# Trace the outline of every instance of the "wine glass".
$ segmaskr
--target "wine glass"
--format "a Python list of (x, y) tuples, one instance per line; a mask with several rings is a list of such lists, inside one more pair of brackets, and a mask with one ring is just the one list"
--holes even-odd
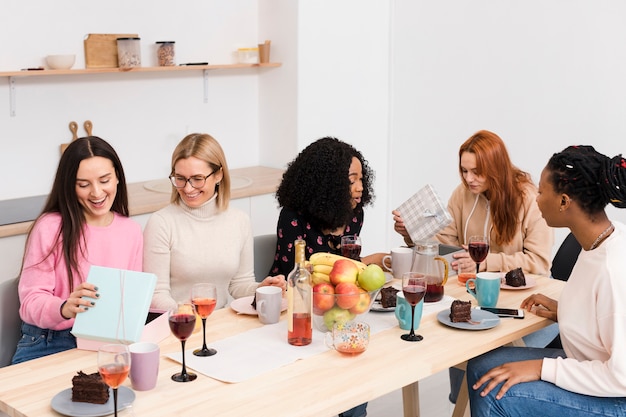
[(480, 272), (479, 271), (479, 267), (481, 262), (485, 260), (489, 252), (489, 242), (487, 236), (480, 236), (476, 235), (469, 238), (468, 245), (468, 251), (470, 256), (476, 263), (476, 273)]
[(411, 306), (411, 329), (409, 333), (401, 336), (402, 340), (413, 342), (421, 341), (424, 338), (420, 335), (416, 335), (414, 331), (414, 325), (415, 307), (422, 299), (426, 293), (427, 283), (426, 277), (424, 274), (416, 272), (405, 272), (402, 277), (402, 289), (405, 299)]
[(194, 350), (193, 355), (202, 357), (211, 356), (217, 353), (215, 349), (206, 347), (206, 320), (214, 310), (216, 305), (217, 295), (216, 285), (209, 283), (197, 283), (192, 286), (191, 295), (191, 299), (197, 313), (201, 318), (202, 322), (203, 336), (203, 344), (201, 349)]
[(194, 330), (196, 319), (193, 305), (189, 303), (179, 303), (176, 308), (171, 309), (169, 312), (169, 325), (172, 332), (181, 342), (182, 350), (182, 372), (172, 375), (171, 379), (177, 382), (188, 382), (196, 379), (198, 375), (186, 372), (185, 357), (185, 343)]
[(117, 417), (118, 388), (127, 377), (130, 369), (131, 359), (130, 352), (127, 345), (119, 344), (107, 344), (99, 348), (98, 353), (98, 370), (104, 382), (113, 389), (114, 407), (114, 416)]
[(361, 238), (357, 235), (346, 235), (341, 237), (341, 248), (340, 246), (342, 256), (356, 260), (360, 260), (360, 254), (362, 245)]

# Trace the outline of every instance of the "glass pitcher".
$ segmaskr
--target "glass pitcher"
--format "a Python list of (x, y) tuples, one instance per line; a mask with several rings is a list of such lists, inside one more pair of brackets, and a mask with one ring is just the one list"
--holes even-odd
[(423, 273), (427, 278), (427, 288), (424, 300), (426, 302), (437, 302), (444, 298), (444, 286), (447, 281), (449, 268), (448, 261), (438, 255), (439, 242), (433, 241), (423, 241), (416, 243), (415, 249), (415, 256), (411, 271)]

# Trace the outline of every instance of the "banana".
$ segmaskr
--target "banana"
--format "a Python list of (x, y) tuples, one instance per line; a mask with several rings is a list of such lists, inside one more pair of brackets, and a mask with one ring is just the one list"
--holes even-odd
[(313, 268), (313, 272), (317, 272), (322, 273), (328, 275), (332, 269), (332, 265), (320, 264), (315, 265), (314, 263)]
[(337, 260), (342, 259), (346, 259), (352, 261), (357, 266), (360, 271), (366, 268), (366, 265), (362, 262), (358, 261), (339, 255), (323, 252), (318, 252), (310, 255), (309, 261), (314, 265), (327, 265), (332, 267)]
[(312, 284), (316, 285), (320, 283), (330, 283), (330, 279), (328, 274), (323, 273), (314, 271), (311, 276)]

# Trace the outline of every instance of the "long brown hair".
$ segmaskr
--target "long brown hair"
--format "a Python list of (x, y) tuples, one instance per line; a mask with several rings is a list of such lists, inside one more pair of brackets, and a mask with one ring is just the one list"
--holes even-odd
[(62, 242), (62, 251), (67, 270), (69, 289), (73, 291), (74, 273), (79, 271), (78, 264), (78, 254), (84, 252), (84, 228), (86, 221), (83, 207), (79, 203), (76, 191), (76, 184), (77, 172), (81, 161), (97, 156), (109, 159), (112, 163), (118, 180), (116, 196), (110, 211), (116, 212), (125, 217), (129, 216), (126, 181), (121, 161), (112, 146), (104, 140), (94, 135), (73, 140), (63, 153), (59, 162), (52, 189), (41, 213), (37, 220), (46, 213), (58, 213), (61, 217), (61, 225), (54, 245), (52, 245), (51, 250), (42, 261), (52, 255), (52, 251)]
[(476, 175), (484, 176), (487, 181), (487, 190), (484, 195), (489, 199), (491, 218), (494, 226), (495, 242), (501, 245), (507, 244), (513, 240), (520, 222), (519, 211), (522, 206), (525, 193), (525, 186), (532, 183), (530, 175), (513, 165), (505, 145), (501, 138), (494, 133), (486, 130), (482, 130), (477, 132), (464, 142), (459, 149), (459, 170), (464, 185), (468, 187), (463, 175), (460, 162), (462, 154), (466, 152), (473, 153), (476, 158)]

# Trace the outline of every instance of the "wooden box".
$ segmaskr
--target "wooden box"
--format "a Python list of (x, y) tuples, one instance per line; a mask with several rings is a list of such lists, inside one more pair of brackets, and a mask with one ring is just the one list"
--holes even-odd
[(85, 68), (114, 68), (118, 67), (117, 43), (117, 38), (130, 37), (138, 37), (138, 34), (88, 34), (84, 40), (85, 60)]

